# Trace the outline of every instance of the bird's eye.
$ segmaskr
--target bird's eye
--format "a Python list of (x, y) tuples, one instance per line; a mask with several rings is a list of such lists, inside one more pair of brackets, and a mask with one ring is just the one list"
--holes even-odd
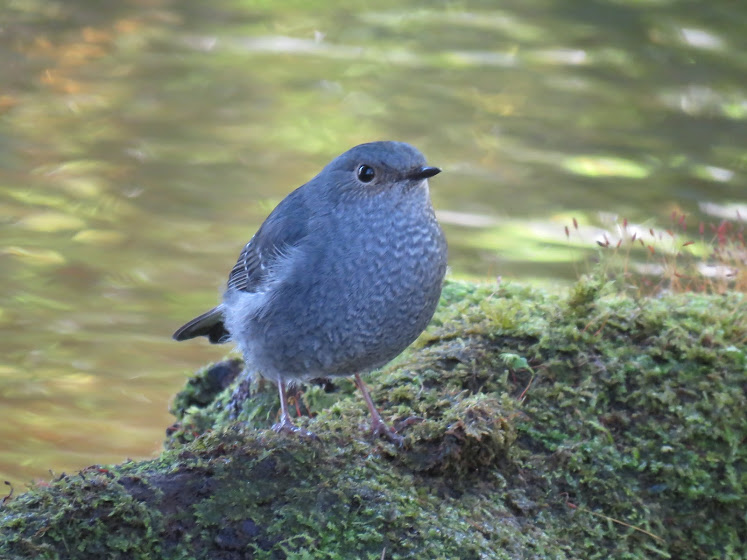
[(375, 170), (371, 167), (365, 164), (360, 166), (357, 170), (357, 176), (360, 181), (364, 183), (368, 183), (372, 181), (375, 177)]

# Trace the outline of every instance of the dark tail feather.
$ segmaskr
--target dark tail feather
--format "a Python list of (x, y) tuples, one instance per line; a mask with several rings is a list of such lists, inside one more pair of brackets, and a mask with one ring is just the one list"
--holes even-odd
[(172, 335), (174, 340), (181, 341), (186, 340), (200, 336), (207, 336), (210, 342), (214, 344), (227, 342), (230, 338), (230, 334), (226, 329), (223, 322), (223, 315), (222, 306), (219, 306), (193, 319), (181, 327)]

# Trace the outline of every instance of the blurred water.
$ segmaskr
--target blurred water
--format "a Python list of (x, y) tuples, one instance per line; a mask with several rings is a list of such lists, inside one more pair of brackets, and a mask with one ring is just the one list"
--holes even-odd
[(155, 453), (170, 420), (167, 402), (193, 368), (221, 357), (227, 348), (171, 342), (173, 329), (215, 303), (239, 250), (277, 202), (343, 150), (366, 140), (394, 139), (412, 142), (445, 171), (432, 181), (432, 194), (450, 241), (452, 274), (484, 279), (501, 277), (554, 284), (569, 282), (592, 243), (569, 246), (562, 229), (575, 217), (588, 226), (601, 225), (611, 215), (665, 228), (672, 210), (687, 212), (696, 223), (708, 213), (732, 216), (746, 200), (747, 5), (723, 0), (701, 3), (672, 0), (574, 2), (570, 0), (438, 3), (291, 2), (129, 0), (120, 2), (9, 0), (0, 10), (0, 412), (0, 479), (21, 483), (59, 471)]

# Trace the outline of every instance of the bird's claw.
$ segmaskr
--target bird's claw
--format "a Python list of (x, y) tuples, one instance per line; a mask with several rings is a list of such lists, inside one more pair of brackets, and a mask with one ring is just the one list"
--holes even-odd
[(312, 432), (297, 426), (289, 419), (285, 418), (272, 426), (272, 430), (279, 434), (294, 434), (303, 438), (307, 438), (313, 440), (319, 440), (318, 436)]
[(372, 432), (375, 437), (382, 437), (401, 448), (404, 444), (405, 438), (397, 433), (381, 420), (372, 422)]

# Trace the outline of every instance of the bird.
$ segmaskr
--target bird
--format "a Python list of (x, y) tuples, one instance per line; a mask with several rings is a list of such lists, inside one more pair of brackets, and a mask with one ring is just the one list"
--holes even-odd
[(408, 143), (392, 141), (376, 141), (355, 146), (332, 160), (319, 174), (286, 196), (273, 210), (243, 249), (230, 273), (221, 303), (183, 325), (172, 335), (177, 342), (204, 335), (212, 343), (233, 342), (243, 354), (246, 376), (257, 374), (277, 384), (280, 400), (280, 420), (271, 427), (277, 432), (311, 434), (295, 425), (289, 413), (286, 395), (287, 387), (308, 379), (352, 376), (370, 411), (372, 433), (400, 444), (405, 440), (382, 419), (360, 375), (379, 369), (397, 356), (423, 332), (431, 320), (439, 301), (447, 266), (447, 242), (433, 210), (428, 181), (442, 170), (428, 165), (422, 153)]

